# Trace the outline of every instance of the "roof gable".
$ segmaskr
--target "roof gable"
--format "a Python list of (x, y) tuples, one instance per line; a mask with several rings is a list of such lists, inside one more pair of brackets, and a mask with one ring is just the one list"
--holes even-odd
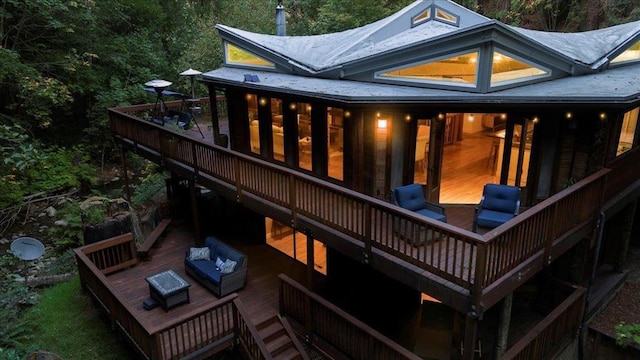
[[(610, 60), (622, 53), (640, 38), (640, 21), (582, 33), (554, 33), (524, 29), (506, 25), (475, 13), (449, 0), (418, 0), (391, 16), (361, 27), (331, 34), (307, 36), (279, 36), (254, 33), (221, 25), (216, 25), (225, 43), (230, 43), (274, 64), (273, 71), (317, 77), (401, 84), (414, 86), (453, 89), (457, 87), (465, 91), (488, 92), (561, 77), (600, 71), (607, 68)], [(455, 57), (470, 52), (475, 52), (478, 69), (473, 80), (473, 89), (469, 90), (470, 83), (450, 81), (416, 81), (415, 76), (391, 76), (391, 72), (401, 70), (405, 73), (418, 65)], [(507, 71), (495, 71), (496, 51), (506, 56), (515, 68)], [(442, 18), (436, 19), (439, 11)]]

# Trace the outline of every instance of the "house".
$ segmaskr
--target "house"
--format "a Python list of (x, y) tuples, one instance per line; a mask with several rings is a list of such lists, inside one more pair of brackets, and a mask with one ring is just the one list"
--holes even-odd
[[(320, 269), (342, 291), (356, 297), (352, 312), (371, 317), (374, 310), (362, 310), (368, 303), (381, 312), (409, 314), (415, 309), (435, 306), (446, 312), (447, 336), (434, 336), (418, 326), (411, 330), (398, 325), (393, 330), (408, 333), (418, 355), (431, 356), (425, 348), (441, 346), (446, 358), (498, 355), (504, 358), (539, 358), (563, 351), (577, 352), (586, 334), (585, 324), (607, 299), (607, 294), (624, 278), (625, 256), (639, 224), (636, 205), (640, 190), (640, 154), (637, 123), (640, 104), (640, 21), (582, 33), (548, 33), (509, 26), (487, 18), (447, 0), (418, 0), (391, 16), (365, 26), (337, 33), (311, 36), (265, 35), (217, 24), (224, 46), (225, 66), (202, 74), (201, 81), (208, 86), (211, 105), (223, 94), (227, 110), (229, 147), (215, 146), (171, 132), (138, 118), (134, 109), (109, 109), (116, 142), (160, 164), (189, 183), (192, 200), (196, 198), (196, 184), (211, 189), (242, 218), (242, 227), (251, 231), (252, 241), (267, 242), (293, 234), (305, 239), (309, 288), (313, 288), (312, 273)], [(498, 228), (472, 232), (473, 210), (488, 182), (519, 187), (522, 212)], [(411, 183), (422, 184), (426, 200), (444, 205), (450, 222), (446, 223), (416, 215), (393, 204), (392, 189)], [(413, 244), (397, 234), (399, 222), (412, 234), (426, 230), (440, 233), (438, 240)], [(211, 111), (214, 143), (222, 144), (218, 111)], [(207, 215), (193, 205), (196, 234)], [(379, 310), (385, 302), (395, 302), (391, 309)]]

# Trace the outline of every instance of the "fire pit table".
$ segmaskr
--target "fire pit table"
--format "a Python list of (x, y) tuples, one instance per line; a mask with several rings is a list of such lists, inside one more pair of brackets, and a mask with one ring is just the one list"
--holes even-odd
[(189, 293), (190, 284), (172, 270), (168, 270), (148, 277), (146, 279), (147, 283), (148, 281), (151, 298), (157, 301), (163, 308), (166, 311), (181, 304), (190, 302)]

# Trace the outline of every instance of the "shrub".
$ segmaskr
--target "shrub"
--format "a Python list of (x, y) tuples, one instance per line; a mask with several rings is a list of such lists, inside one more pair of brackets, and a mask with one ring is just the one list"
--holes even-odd
[(625, 347), (633, 343), (640, 344), (640, 324), (627, 324), (623, 322), (615, 326), (616, 334), (616, 344), (622, 347)]

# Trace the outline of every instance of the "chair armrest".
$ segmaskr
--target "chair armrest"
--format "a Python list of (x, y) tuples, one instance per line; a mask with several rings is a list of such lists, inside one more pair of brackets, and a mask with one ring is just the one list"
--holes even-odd
[(444, 207), (437, 204), (432, 203), (428, 202), (425, 202), (425, 208), (432, 211), (436, 212), (443, 215), (445, 214), (445, 210)]

